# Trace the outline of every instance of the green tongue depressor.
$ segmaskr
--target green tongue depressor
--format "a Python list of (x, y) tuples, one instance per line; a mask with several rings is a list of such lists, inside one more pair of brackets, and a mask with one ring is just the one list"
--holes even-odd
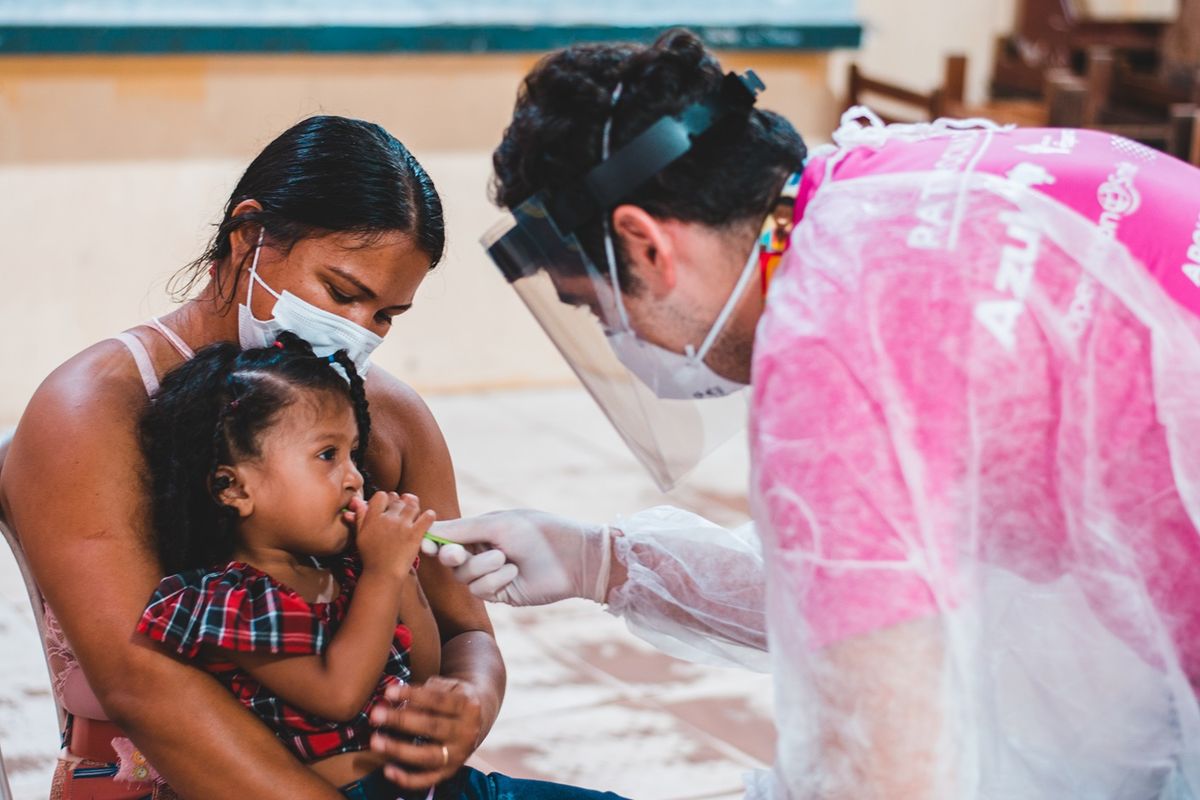
[[(459, 544), (451, 540), (426, 532), (423, 536), (423, 538), (431, 541), (441, 546), (456, 544)], [(344, 508), (340, 510), (344, 513), (347, 513), (351, 510), (348, 508)]]

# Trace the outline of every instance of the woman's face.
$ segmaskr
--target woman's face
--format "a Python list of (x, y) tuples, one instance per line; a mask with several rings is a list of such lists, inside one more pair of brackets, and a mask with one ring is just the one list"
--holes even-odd
[[(306, 302), (347, 319), (380, 336), (386, 335), (394, 318), (408, 310), (420, 284), (430, 268), (430, 258), (409, 234), (397, 230), (370, 235), (339, 233), (301, 239), (286, 253), (271, 247), (269, 238), (261, 248), (257, 268), (258, 276), (277, 293), (288, 291)], [(271, 319), (276, 298), (255, 282), (250, 295), (250, 308), (257, 319)], [(238, 279), (236, 302), (245, 302), (250, 261)], [(252, 242), (243, 241), (243, 246), (253, 247), (257, 240), (256, 234)], [(235, 246), (235, 259), (241, 258)]]

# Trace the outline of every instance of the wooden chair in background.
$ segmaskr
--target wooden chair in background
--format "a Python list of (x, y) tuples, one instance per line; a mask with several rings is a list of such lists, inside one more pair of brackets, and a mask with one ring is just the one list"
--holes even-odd
[[(927, 93), (864, 75), (857, 65), (850, 66), (848, 106), (866, 102), (886, 121), (926, 121), (942, 117), (983, 117), (1001, 124), (1086, 128), (1106, 131), (1155, 147), (1188, 162), (1200, 165), (1200, 66), (1168, 62), (1161, 53), (1165, 34), (1181, 29), (1183, 20), (1171, 25), (1163, 21), (1108, 21), (1088, 18), (1080, 0), (1019, 0), (1017, 26), (1012, 34), (999, 42), (991, 83), (993, 96), (981, 104), (965, 102), (967, 58), (957, 53), (946, 57), (941, 85)], [(1184, 31), (1193, 52), (1200, 52), (1200, 11), (1195, 13), (1196, 23)], [(1199, 0), (1181, 0), (1183, 10), (1194, 9)]]
[(1115, 48), (1143, 59), (1153, 59), (1160, 50), (1168, 24), (1161, 21), (1113, 21), (1089, 18), (1087, 4), (1078, 0), (1018, 0), (1015, 26), (1011, 33), (997, 39), (990, 94), (995, 98), (1014, 97), (1039, 98), (1043, 96), (1047, 70), (1064, 69), (1082, 72), (1083, 54), (1088, 48), (1099, 46)]
[[(946, 103), (946, 86), (940, 87), (929, 93), (920, 92), (864, 74), (856, 63), (851, 63), (849, 73), (847, 107), (863, 104), (870, 106), (885, 123), (929, 121), (943, 116)], [(894, 115), (899, 110), (899, 116)]]
[[(905, 122), (928, 121), (943, 117), (982, 117), (1004, 124), (1038, 126), (1046, 124), (1046, 108), (1041, 101), (1024, 99), (991, 101), (981, 104), (967, 104), (965, 99), (968, 63), (967, 56), (960, 54), (950, 54), (945, 59), (941, 85), (929, 92), (921, 92), (865, 75), (857, 64), (850, 64), (849, 73), (847, 107), (863, 103), (873, 108), (885, 122)], [(900, 111), (901, 116), (894, 116), (893, 111)], [(880, 100), (882, 105), (875, 107)]]
[(1081, 75), (1061, 67), (1047, 72), (1046, 89), (1050, 125), (1058, 127), (1075, 127), (1102, 130), (1153, 146), (1192, 164), (1200, 164), (1197, 141), (1200, 130), (1197, 125), (1197, 111), (1200, 106), (1200, 75), (1193, 82), (1167, 82), (1154, 73), (1134, 69), (1117, 51), (1107, 46), (1095, 46), (1087, 50), (1085, 69)]

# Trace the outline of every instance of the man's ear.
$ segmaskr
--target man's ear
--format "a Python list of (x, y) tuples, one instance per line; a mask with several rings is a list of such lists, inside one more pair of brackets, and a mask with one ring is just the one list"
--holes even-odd
[(660, 221), (639, 207), (627, 204), (616, 207), (612, 213), (614, 238), (618, 240), (635, 279), (647, 286), (653, 297), (663, 297), (675, 288), (676, 280), (675, 246), (671, 237)]
[(252, 514), (254, 506), (253, 500), (248, 491), (242, 476), (236, 467), (221, 465), (214, 474), (211, 487), (214, 498), (221, 504), (232, 508), (237, 511), (239, 518), (246, 518)]

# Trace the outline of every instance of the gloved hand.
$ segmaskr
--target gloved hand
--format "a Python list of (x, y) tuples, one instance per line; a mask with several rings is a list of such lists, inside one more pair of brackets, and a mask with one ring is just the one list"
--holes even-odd
[(435, 523), (430, 532), (437, 536), (458, 543), (439, 547), (426, 539), (421, 546), (426, 555), (436, 555), (442, 563), (454, 569), (455, 575), (477, 597), (519, 606), (544, 605), (568, 598), (581, 597), (603, 603), (607, 594), (611, 568), (611, 532), (607, 526), (588, 524), (540, 511), (523, 509), (488, 513), (476, 517)]

